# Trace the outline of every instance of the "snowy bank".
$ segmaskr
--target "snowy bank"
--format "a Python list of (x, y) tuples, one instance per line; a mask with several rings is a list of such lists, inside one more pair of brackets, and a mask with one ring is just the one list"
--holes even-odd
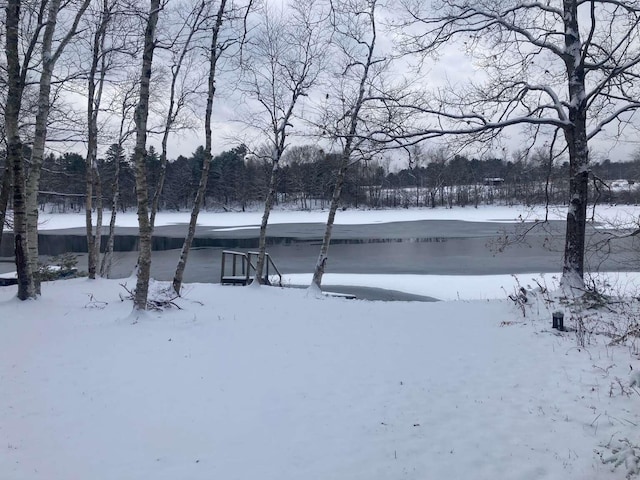
[[(544, 220), (548, 214), (549, 220), (566, 220), (567, 206), (550, 206), (547, 212), (544, 206), (527, 207), (523, 206), (481, 206), (477, 208), (470, 207), (440, 208), (421, 208), (374, 210), (362, 210), (352, 209), (337, 212), (335, 224), (354, 225), (384, 223), (404, 221), (437, 220), (456, 220), (474, 222), (499, 222), (510, 223), (524, 221), (530, 222)], [(212, 212), (202, 211), (198, 217), (198, 225), (227, 229), (259, 226), (263, 211), (245, 212)], [(314, 223), (327, 223), (327, 211), (297, 211), (276, 209), (270, 215), (269, 224)], [(85, 213), (47, 213), (41, 212), (39, 216), (39, 230), (46, 230), (85, 227)], [(597, 207), (595, 219), (599, 222), (619, 222), (627, 224), (631, 221), (637, 220), (640, 214), (640, 207), (627, 205), (615, 206), (602, 205)], [(189, 223), (190, 212), (175, 212), (164, 211), (157, 213), (156, 226)], [(117, 216), (117, 227), (138, 227), (137, 214), (132, 211), (125, 213), (119, 212)]]
[(617, 385), (628, 385), (629, 364), (637, 368), (637, 356), (625, 348), (606, 348), (599, 340), (587, 349), (577, 348), (573, 334), (551, 331), (546, 311), (529, 311), (525, 320), (507, 300), (422, 303), (388, 303), (310, 297), (305, 290), (190, 284), (177, 309), (149, 313), (136, 319), (118, 281), (80, 279), (46, 283), (39, 301), (17, 302), (14, 287), (0, 288), (0, 438), (0, 470), (6, 479), (189, 480), (219, 478), (227, 480), (396, 479), (623, 479), (625, 472), (603, 464), (593, 450), (608, 454), (603, 445), (615, 438), (637, 440), (638, 398)]

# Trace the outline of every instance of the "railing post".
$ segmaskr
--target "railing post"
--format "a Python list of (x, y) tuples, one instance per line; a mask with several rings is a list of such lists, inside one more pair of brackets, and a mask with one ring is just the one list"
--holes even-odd
[(225, 265), (226, 253), (223, 251), (221, 266), (221, 270), (220, 283), (223, 284), (224, 275), (225, 271)]
[(249, 286), (251, 271), (251, 259), (252, 255), (251, 252), (247, 252), (246, 260), (247, 262), (247, 267), (245, 284)]
[(266, 285), (270, 284), (269, 283), (269, 264), (271, 260), (269, 255), (267, 254), (266, 253), (267, 258), (266, 259), (266, 272), (265, 277), (263, 283)]

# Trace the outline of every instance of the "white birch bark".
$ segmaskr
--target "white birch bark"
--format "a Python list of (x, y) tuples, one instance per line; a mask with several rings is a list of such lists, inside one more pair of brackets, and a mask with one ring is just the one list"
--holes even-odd
[(211, 151), (212, 145), (212, 138), (211, 121), (215, 91), (215, 83), (217, 62), (219, 57), (219, 49), (218, 40), (226, 5), (226, 0), (221, 0), (212, 31), (211, 44), (209, 51), (210, 59), (208, 79), (208, 86), (207, 101), (205, 115), (205, 144), (203, 164), (199, 184), (190, 218), (187, 235), (183, 243), (179, 260), (177, 265), (172, 284), (175, 292), (179, 295), (191, 245), (194, 237), (199, 211), (203, 202), (206, 190), (212, 157)]
[[(177, 117), (183, 105), (183, 98), (176, 101), (178, 81), (183, 64), (192, 47), (192, 41), (196, 33), (201, 27), (202, 18), (206, 4), (203, 0), (194, 10), (185, 23), (189, 27), (189, 32), (183, 44), (177, 59), (171, 69), (171, 82), (169, 94), (168, 107), (161, 144), (160, 165), (160, 173), (152, 201), (150, 217), (150, 222), (152, 230), (154, 229), (157, 212), (159, 208), (160, 199), (164, 186), (168, 161), (167, 149), (169, 137), (173, 129)], [(217, 38), (217, 30), (215, 34)]]
[(361, 29), (357, 31), (358, 35), (348, 39), (366, 46), (366, 56), (364, 60), (353, 58), (348, 59), (350, 65), (359, 65), (362, 70), (359, 80), (357, 96), (347, 112), (348, 121), (346, 132), (336, 132), (337, 136), (341, 137), (343, 141), (343, 147), (341, 155), (341, 164), (338, 172), (329, 210), (325, 231), (319, 255), (315, 267), (311, 285), (312, 289), (320, 289), (328, 258), (328, 254), (336, 212), (340, 202), (342, 188), (350, 161), (354, 144), (361, 141), (355, 137), (358, 130), (360, 112), (365, 101), (365, 88), (370, 76), (371, 67), (376, 61), (374, 57), (377, 36), (375, 14), (376, 0), (368, 2), (368, 9), (365, 13), (368, 19), (367, 26), (370, 30), (369, 38), (363, 38)]
[(248, 62), (249, 79), (247, 89), (249, 94), (255, 98), (263, 108), (267, 119), (263, 128), (269, 143), (272, 166), (260, 230), (258, 254), (254, 279), (254, 284), (260, 284), (264, 281), (263, 274), (266, 256), (266, 240), (268, 220), (276, 198), (279, 163), (286, 148), (295, 110), (301, 98), (307, 96), (309, 91), (316, 83), (325, 59), (327, 42), (325, 24), (315, 16), (322, 18), (318, 4), (311, 1), (302, 1), (293, 6), (293, 15), (286, 19), (282, 13), (266, 9), (263, 23), (259, 30), (259, 34), (252, 44), (254, 51), (249, 54)]
[[(107, 28), (112, 18), (112, 13), (108, 0), (104, 0), (93, 38), (91, 66), (87, 80), (88, 93), (87, 98), (87, 129), (88, 133), (87, 142), (86, 177), (86, 194), (85, 211), (86, 231), (88, 250), (88, 277), (95, 280), (100, 256), (101, 231), (103, 211), (101, 182), (97, 164), (98, 136), (98, 119), (106, 74), (106, 67), (105, 44)], [(92, 220), (94, 187), (96, 199), (96, 224), (94, 233)]]
[(13, 196), (15, 257), (18, 280), (18, 289), (17, 296), (20, 300), (24, 300), (36, 297), (33, 277), (27, 257), (27, 245), (25, 177), (23, 158), (23, 147), (19, 130), (19, 118), (25, 82), (25, 74), (20, 64), (19, 54), (20, 0), (8, 0), (6, 7), (5, 25), (6, 29), (5, 50), (7, 62), (7, 99), (5, 107), (5, 130), (7, 141), (7, 160), (13, 168)]
[(139, 230), (139, 252), (137, 266), (137, 279), (134, 297), (134, 310), (146, 310), (150, 277), (151, 257), (151, 238), (152, 232), (149, 217), (149, 202), (145, 160), (147, 136), (147, 125), (149, 109), (150, 83), (155, 43), (156, 29), (161, 5), (159, 0), (151, 0), (149, 13), (145, 29), (143, 57), (140, 80), (139, 101), (135, 112), (136, 140), (134, 151), (134, 157), (138, 211), (137, 211)]
[[(53, 46), (54, 35), (56, 31), (57, 19), (61, 6), (61, 0), (51, 0), (48, 6), (48, 16), (42, 40), (42, 69), (39, 82), (38, 110), (36, 116), (34, 137), (29, 172), (26, 185), (27, 245), (28, 259), (31, 271), (35, 274), (38, 270), (38, 231), (37, 227), (38, 217), (38, 194), (41, 170), (44, 154), (47, 132), (47, 125), (50, 109), (51, 82), (55, 65), (67, 44), (76, 33), (80, 20), (91, 0), (86, 0), (80, 5), (70, 29), (54, 51)], [(40, 294), (40, 280), (38, 275), (34, 275), (36, 293)]]
[(111, 209), (107, 242), (101, 265), (101, 276), (109, 278), (111, 270), (115, 240), (115, 230), (120, 192), (120, 185), (119, 181), (120, 173), (120, 155), (125, 141), (128, 134), (125, 130), (125, 125), (129, 117), (129, 114), (133, 107), (132, 98), (134, 96), (135, 88), (132, 84), (129, 89), (125, 92), (121, 103), (119, 132), (117, 145), (118, 149), (114, 167), (115, 172), (112, 186)]

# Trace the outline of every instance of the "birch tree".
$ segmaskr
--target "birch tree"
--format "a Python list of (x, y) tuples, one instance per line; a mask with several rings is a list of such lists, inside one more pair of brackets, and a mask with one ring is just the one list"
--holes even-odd
[(187, 234), (182, 247), (181, 252), (172, 283), (174, 291), (179, 295), (181, 288), (183, 276), (194, 235), (199, 213), (206, 191), (212, 157), (212, 128), (211, 123), (213, 108), (213, 102), (216, 89), (216, 77), (218, 61), (223, 50), (219, 42), (221, 28), (226, 14), (227, 0), (221, 0), (211, 28), (211, 41), (208, 53), (209, 61), (207, 88), (207, 96), (205, 112), (205, 141), (204, 156), (200, 179), (190, 218)]
[(85, 218), (88, 250), (88, 275), (91, 280), (95, 278), (99, 258), (102, 220), (101, 189), (97, 194), (97, 201), (98, 207), (96, 228), (94, 233), (92, 221), (93, 201), (93, 186), (100, 181), (97, 165), (98, 139), (98, 119), (107, 68), (107, 59), (105, 48), (108, 27), (112, 20), (115, 8), (115, 3), (110, 4), (108, 0), (103, 0), (101, 7), (97, 13), (97, 19), (91, 43), (91, 63), (87, 79), (87, 138)]
[(589, 143), (599, 134), (619, 135), (631, 129), (631, 116), (640, 105), (640, 4), (631, 0), (555, 0), (540, 2), (482, 0), (475, 2), (447, 0), (438, 2), (434, 8), (417, 1), (404, 2), (411, 17), (406, 23), (405, 49), (423, 55), (430, 55), (453, 48), (462, 48), (483, 67), (475, 82), (469, 82), (467, 88), (457, 85), (457, 91), (441, 90), (429, 101), (411, 105), (427, 115), (413, 135), (403, 137), (413, 141), (443, 134), (468, 134), (486, 142), (512, 126), (528, 127), (528, 137), (534, 141), (543, 135), (550, 140), (557, 131), (564, 137), (564, 150), (569, 158), (569, 207), (567, 215), (563, 270), (563, 285), (582, 286), (585, 260), (585, 232), (587, 220), (587, 189), (589, 177)]
[[(20, 33), (21, 4), (20, 0), (8, 0), (6, 7), (5, 25), (6, 29), (5, 51), (7, 62), (7, 99), (5, 107), (5, 129), (7, 141), (7, 161), (12, 166), (13, 180), (13, 207), (14, 217), (13, 224), (15, 247), (16, 266), (18, 278), (18, 299), (25, 300), (35, 296), (35, 289), (32, 275), (26, 255), (27, 245), (26, 211), (25, 206), (25, 175), (23, 159), (23, 147), (19, 127), (19, 121), (23, 95), (25, 87), (27, 68), (21, 65), (19, 53)], [(35, 47), (35, 41), (27, 49), (25, 61), (27, 65)], [(41, 8), (37, 18), (39, 29), (44, 17), (44, 8)]]
[[(135, 109), (135, 105), (134, 98), (137, 91), (136, 85), (132, 82), (121, 91), (118, 99), (119, 111), (119, 129), (117, 141), (114, 145), (114, 176), (112, 186), (111, 208), (108, 235), (104, 253), (100, 269), (100, 276), (108, 278), (111, 271), (115, 240), (115, 230), (120, 193), (120, 169), (121, 159), (120, 157), (123, 153), (123, 145), (131, 133), (129, 126), (131, 119), (131, 111)], [(87, 233), (91, 236), (91, 231)]]
[[(170, 135), (181, 112), (188, 102), (188, 98), (196, 93), (196, 88), (189, 88), (186, 76), (182, 75), (184, 70), (188, 68), (187, 61), (194, 48), (194, 38), (203, 26), (203, 20), (207, 13), (206, 8), (206, 2), (202, 1), (193, 7), (182, 24), (173, 42), (171, 50), (172, 58), (170, 68), (171, 74), (167, 110), (162, 131), (160, 162), (161, 167), (160, 174), (154, 193), (151, 208), (150, 219), (151, 229), (155, 227), (155, 218), (159, 207), (160, 199), (164, 185), (168, 161), (167, 150)], [(217, 30), (215, 36), (217, 37)]]
[[(4, 127), (4, 108), (6, 104), (6, 79), (0, 77), (0, 109), (3, 113), (0, 117), (0, 136), (4, 150), (4, 165), (2, 171), (2, 182), (0, 185), (0, 245), (1, 247), (6, 219), (7, 210), (12, 187), (12, 167), (6, 156), (6, 133)], [(3, 61), (1, 67), (6, 71), (6, 65)]]
[[(48, 8), (47, 1), (26, 5), (22, 10), (23, 2), (12, 0), (6, 3), (5, 12), (5, 27), (6, 35), (4, 47), (6, 58), (7, 83), (4, 122), (7, 146), (7, 161), (12, 168), (13, 184), (13, 223), (16, 267), (18, 278), (18, 290), (17, 297), (22, 300), (35, 297), (36, 293), (33, 273), (28, 257), (28, 240), (26, 172), (21, 128), (27, 114), (24, 107), (24, 101), (27, 88), (33, 77), (37, 54), (44, 51), (42, 35), (47, 27), (50, 34), (54, 31), (58, 12), (57, 8)], [(43, 57), (43, 61), (54, 60), (49, 50)]]
[[(88, 277), (94, 279), (99, 270), (100, 275), (108, 275), (113, 249), (107, 254), (107, 249), (101, 266), (100, 258), (103, 216), (103, 184), (98, 165), (98, 149), (100, 144), (114, 141), (121, 147), (131, 131), (128, 124), (131, 119), (131, 99), (134, 92), (130, 60), (135, 57), (139, 47), (134, 22), (135, 17), (121, 0), (99, 0), (94, 3), (84, 23), (85, 39), (77, 49), (77, 59), (82, 63), (90, 57), (89, 65), (82, 77), (81, 92), (86, 95), (86, 128), (84, 132), (87, 148), (85, 186), (85, 225), (88, 250)], [(111, 214), (108, 245), (113, 246), (116, 209), (112, 209)], [(118, 175), (115, 176), (111, 206), (117, 205), (119, 192), (118, 185)], [(120, 124), (114, 135), (113, 126)], [(93, 220), (94, 208), (96, 220), (94, 227)]]
[(310, 90), (316, 83), (323, 66), (327, 43), (327, 31), (319, 4), (306, 0), (289, 6), (287, 10), (277, 10), (268, 6), (263, 9), (261, 21), (248, 45), (248, 52), (244, 62), (245, 74), (243, 88), (248, 97), (256, 102), (261, 114), (252, 116), (252, 125), (261, 130), (267, 140), (271, 172), (260, 229), (258, 253), (254, 282), (262, 283), (266, 249), (266, 235), (269, 216), (276, 198), (278, 173), (280, 161), (288, 143), (295, 111), (303, 97), (307, 96)]
[[(41, 68), (39, 84), (38, 109), (35, 120), (35, 130), (26, 188), (27, 236), (28, 255), (31, 271), (37, 273), (38, 265), (38, 231), (37, 227), (38, 213), (38, 194), (41, 170), (44, 155), (47, 136), (47, 126), (51, 104), (50, 100), (52, 80), (56, 63), (72, 38), (76, 35), (79, 23), (91, 0), (84, 0), (78, 5), (76, 11), (67, 12), (73, 19), (71, 24), (60, 40), (56, 41), (55, 36), (58, 23), (58, 17), (62, 8), (62, 0), (51, 0), (48, 4), (48, 13), (41, 44)], [(35, 290), (39, 293), (39, 278), (35, 276)], [(72, 2), (65, 7), (74, 6)]]
[(326, 265), (335, 216), (339, 205), (346, 174), (353, 157), (368, 140), (366, 132), (362, 127), (372, 112), (368, 110), (369, 104), (378, 103), (383, 96), (384, 85), (380, 84), (381, 74), (388, 62), (384, 57), (376, 56), (378, 36), (376, 16), (377, 0), (349, 0), (332, 3), (331, 16), (334, 32), (333, 43), (336, 54), (333, 58), (333, 68), (337, 67), (333, 79), (333, 88), (327, 95), (323, 110), (325, 120), (322, 124), (323, 133), (341, 146), (340, 163), (333, 191), (323, 240), (311, 284), (311, 289), (320, 289)]
[(150, 6), (145, 28), (142, 64), (139, 86), (139, 100), (134, 114), (136, 137), (133, 159), (135, 164), (137, 203), (137, 211), (139, 231), (139, 252), (137, 264), (137, 279), (134, 297), (134, 310), (146, 310), (150, 277), (151, 257), (151, 237), (152, 233), (149, 216), (149, 201), (145, 162), (147, 138), (147, 126), (149, 111), (150, 83), (155, 45), (156, 31), (161, 5), (160, 0), (150, 0)]

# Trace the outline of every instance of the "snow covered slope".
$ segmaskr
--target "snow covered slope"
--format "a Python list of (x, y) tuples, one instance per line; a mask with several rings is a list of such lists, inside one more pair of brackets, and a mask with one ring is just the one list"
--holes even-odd
[(640, 397), (620, 394), (628, 384), (629, 364), (639, 369), (636, 355), (624, 348), (605, 348), (599, 339), (586, 350), (577, 348), (573, 334), (554, 334), (543, 310), (539, 320), (523, 319), (511, 302), (501, 300), (424, 303), (385, 303), (308, 296), (306, 290), (190, 285), (178, 308), (135, 317), (118, 281), (77, 279), (44, 284), (41, 299), (22, 303), (13, 298), (15, 287), (0, 288), (0, 474), (6, 480), (48, 479), (136, 480), (215, 479), (235, 480), (542, 479), (622, 479), (625, 472), (602, 464), (594, 450), (609, 454), (602, 444), (625, 437), (636, 441)]

